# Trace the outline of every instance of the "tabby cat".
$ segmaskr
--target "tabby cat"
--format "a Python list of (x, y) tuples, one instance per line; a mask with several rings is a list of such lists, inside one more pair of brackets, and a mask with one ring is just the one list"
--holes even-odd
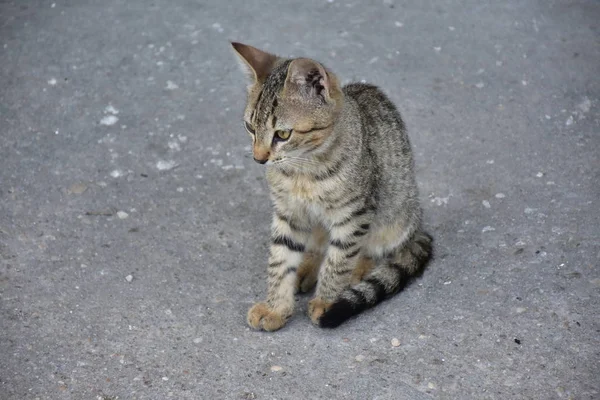
[(401, 290), (414, 277), (421, 273), (432, 254), (432, 238), (422, 229), (418, 190), (415, 181), (412, 152), (401, 116), (389, 99), (376, 87), (368, 84), (354, 83), (342, 87), (337, 77), (322, 64), (307, 58), (284, 59), (242, 43), (231, 43), (251, 81), (244, 116), (244, 125), (251, 137), (255, 162), (266, 165), (266, 174), (274, 207), (268, 272), (268, 293), (266, 301), (255, 304), (248, 312), (247, 321), (251, 327), (271, 331), (282, 328), (293, 312), (296, 291), (305, 292), (316, 286), (315, 296), (309, 303), (309, 315), (313, 323), (323, 327), (333, 327)]

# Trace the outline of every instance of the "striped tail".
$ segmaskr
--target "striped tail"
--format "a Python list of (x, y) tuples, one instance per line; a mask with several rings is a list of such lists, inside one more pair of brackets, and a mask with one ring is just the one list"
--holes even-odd
[(432, 257), (433, 251), (432, 236), (422, 231), (418, 231), (408, 243), (393, 257), (391, 262), (378, 266), (366, 275), (361, 282), (345, 290), (331, 306), (321, 317), (319, 323), (321, 327), (334, 328), (353, 316), (358, 314), (400, 291), (414, 278), (421, 275), (427, 264)]

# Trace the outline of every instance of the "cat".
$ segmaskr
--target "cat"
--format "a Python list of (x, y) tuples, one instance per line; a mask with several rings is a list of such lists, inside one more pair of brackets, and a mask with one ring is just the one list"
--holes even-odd
[(266, 301), (254, 304), (248, 311), (247, 322), (252, 328), (273, 331), (282, 328), (293, 313), (296, 292), (309, 292), (316, 284), (315, 297), (309, 301), (308, 315), (317, 326), (332, 328), (403, 289), (411, 279), (421, 274), (432, 255), (432, 237), (422, 229), (422, 216), (411, 148), (403, 120), (393, 104), (380, 89), (370, 84), (354, 83), (342, 87), (338, 78), (321, 63), (307, 58), (286, 59), (234, 41), (232, 46), (250, 80), (243, 123), (252, 140), (254, 161), (266, 165), (266, 175), (274, 208), (268, 268), (268, 292)]

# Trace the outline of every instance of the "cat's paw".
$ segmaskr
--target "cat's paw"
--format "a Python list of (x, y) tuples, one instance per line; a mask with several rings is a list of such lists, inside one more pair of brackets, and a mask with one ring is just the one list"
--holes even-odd
[(319, 321), (322, 315), (331, 307), (332, 303), (324, 301), (321, 297), (316, 297), (309, 301), (308, 308), (308, 314), (311, 320), (315, 325), (319, 325)]
[(288, 318), (289, 317), (273, 311), (266, 303), (263, 302), (257, 303), (249, 309), (247, 317), (248, 324), (253, 328), (268, 331), (275, 331), (281, 328), (286, 324)]

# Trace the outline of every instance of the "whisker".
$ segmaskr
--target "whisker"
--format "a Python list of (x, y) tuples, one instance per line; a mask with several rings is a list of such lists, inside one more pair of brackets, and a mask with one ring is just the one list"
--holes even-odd
[(315, 166), (319, 166), (323, 164), (313, 159), (296, 156), (286, 156), (286, 159), (291, 161), (291, 160), (307, 165)]
[(313, 164), (292, 159), (287, 159), (289, 160), (282, 160), (281, 163), (295, 168), (299, 170), (304, 170), (308, 168), (316, 166)]

